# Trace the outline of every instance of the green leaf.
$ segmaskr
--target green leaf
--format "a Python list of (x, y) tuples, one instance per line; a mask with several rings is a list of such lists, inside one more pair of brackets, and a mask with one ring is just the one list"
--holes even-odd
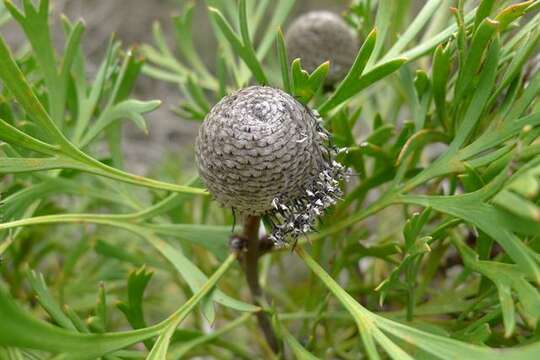
[[(225, 325), (216, 330), (209, 333), (210, 334), (205, 334), (188, 341), (186, 341), (173, 348), (169, 353), (170, 357), (178, 359), (180, 358), (184, 358), (188, 352), (196, 347), (207, 343), (211, 343), (222, 335), (236, 328), (241, 325), (245, 324), (247, 320), (249, 320), (252, 314), (246, 313), (236, 319), (229, 322)], [(248, 359), (252, 356), (247, 353)]]
[(516, 265), (534, 281), (540, 284), (540, 268), (531, 251), (522, 241), (500, 222), (499, 218), (504, 217), (502, 212), (486, 202), (501, 186), (501, 182), (504, 181), (505, 175), (503, 171), (495, 180), (488, 184), (483, 188), (475, 192), (462, 195), (450, 196), (435, 196), (401, 195), (399, 201), (431, 207), (435, 210), (460, 218), (476, 226), (499, 243)]
[(463, 66), (460, 71), (455, 88), (455, 101), (461, 100), (467, 91), (475, 73), (477, 72), (481, 64), (482, 56), (487, 48), (490, 41), (497, 31), (499, 23), (488, 18), (483, 20), (478, 29), (475, 33), (470, 47), (470, 51), (466, 58)]
[[(376, 28), (370, 32), (370, 33), (362, 45), (351, 68), (343, 80), (338, 86), (334, 93), (324, 104), (319, 107), (320, 114), (325, 114), (347, 99), (346, 95), (353, 96), (348, 94), (350, 88), (362, 74), (373, 52), (376, 43), (377, 35)], [(345, 98), (343, 101), (339, 99)]]
[[(65, 92), (66, 87), (64, 85), (63, 80), (57, 69), (57, 61), (48, 23), (49, 7), (49, 0), (39, 0), (39, 7), (35, 7), (30, 0), (23, 0), (24, 15), (17, 9), (11, 1), (5, 1), (6, 7), (14, 18), (23, 29), (31, 45), (38, 64), (45, 80), (46, 85), (49, 92), (48, 97), (48, 107), (51, 118), (58, 126), (62, 127), (64, 122)], [(4, 56), (0, 52), (0, 57)]]
[[(407, 29), (404, 33), (400, 35), (398, 39), (389, 51), (385, 54), (384, 58), (391, 58), (399, 56), (399, 54), (410, 42), (416, 38), (418, 34), (431, 18), (440, 7), (444, 0), (430, 0), (425, 2), (425, 4), (417, 15), (412, 23), (408, 25)], [(381, 28), (378, 25), (377, 28)]]
[(123, 311), (131, 325), (136, 329), (146, 327), (143, 314), (142, 305), (143, 295), (145, 290), (153, 275), (153, 272), (149, 271), (143, 265), (142, 267), (130, 273), (128, 280), (128, 303), (119, 303), (117, 306)]
[(396, 15), (392, 12), (397, 8), (393, 4), (392, 0), (381, 0), (377, 5), (377, 13), (375, 19), (375, 27), (372, 31), (368, 37), (376, 31), (379, 32), (378, 36), (373, 38), (373, 46), (371, 51), (370, 49), (370, 56), (373, 52), (373, 55), (366, 60), (366, 64), (368, 69), (372, 67), (376, 62), (379, 58), (383, 49), (386, 39), (387, 41), (388, 31), (391, 26), (392, 17)]
[(479, 5), (476, 13), (475, 18), (474, 29), (477, 29), (485, 18), (489, 17), (495, 3), (495, 0), (482, 0)]
[(91, 359), (122, 348), (159, 334), (166, 323), (137, 331), (125, 332), (119, 332), (112, 334), (83, 334), (68, 331), (37, 320), (17, 306), (4, 291), (0, 289), (0, 309), (2, 313), (2, 322), (0, 322), (0, 345), (17, 347), (38, 349), (55, 353), (61, 352), (82, 358)]
[(432, 73), (433, 95), (437, 113), (440, 123), (446, 126), (446, 92), (450, 69), (450, 62), (451, 52), (448, 46), (439, 45), (434, 52)]
[(0, 347), (0, 358), (7, 360), (25, 360), (25, 359), (22, 352), (17, 349), (13, 348), (8, 348)]
[(209, 250), (222, 260), (227, 256), (229, 251), (228, 242), (231, 235), (231, 227), (225, 226), (197, 225), (198, 224), (149, 224), (147, 228), (154, 230), (156, 233), (164, 235), (173, 236), (204, 247)]
[[(257, 81), (262, 85), (268, 84), (268, 81), (260, 63), (256, 56), (251, 43), (246, 41), (246, 34), (243, 34), (244, 38), (240, 39), (231, 26), (218, 9), (211, 7), (208, 8), (211, 16), (223, 34), (239, 56), (241, 57), (252, 72)], [(245, 12), (241, 13), (240, 23), (242, 24), (245, 32), (247, 28), (247, 19), (243, 18), (242, 14), (245, 16)]]
[(76, 329), (72, 322), (61, 309), (50, 293), (44, 279), (43, 275), (32, 270), (29, 270), (27, 274), (28, 279), (33, 291), (36, 293), (36, 298), (40, 304), (57, 324), (62, 327), (69, 330), (76, 330)]
[(312, 354), (303, 347), (286, 328), (286, 327), (280, 324), (280, 329), (282, 333), (284, 339), (292, 351), (296, 359), (303, 360), (316, 360), (320, 359)]
[(50, 155), (58, 154), (60, 148), (57, 146), (51, 145), (33, 137), (23, 132), (1, 119), (0, 120), (0, 140), (4, 141), (9, 144), (16, 145), (45, 154)]
[(0, 309), (4, 318), (0, 325), (0, 331), (3, 335), (0, 339), (0, 345), (38, 349), (55, 353), (64, 353), (69, 356), (84, 359), (92, 359), (157, 335), (161, 335), (152, 351), (150, 357), (166, 352), (168, 341), (174, 330), (191, 312), (194, 308), (212, 289), (221, 277), (236, 260), (235, 255), (230, 255), (220, 267), (196, 293), (172, 315), (162, 322), (150, 327), (134, 331), (99, 334), (82, 334), (67, 331), (36, 320), (17, 306), (1, 288), (0, 291)]
[(290, 77), (290, 72), (288, 62), (288, 57), (287, 50), (283, 33), (280, 27), (278, 31), (277, 41), (277, 45), (278, 55), (280, 62), (282, 79), (283, 85), (283, 89), (288, 93), (292, 93), (292, 89)]
[(79, 144), (88, 127), (91, 118), (95, 112), (100, 98), (103, 92), (110, 68), (112, 66), (113, 58), (117, 52), (118, 46), (111, 41), (109, 41), (105, 55), (98, 70), (94, 81), (91, 87), (87, 89), (86, 81), (84, 75), (85, 74), (76, 74), (75, 79), (75, 85), (77, 89), (77, 98), (79, 110), (72, 139), (74, 144)]
[(95, 312), (96, 314), (96, 323), (99, 324), (99, 328), (103, 330), (104, 333), (107, 328), (107, 306), (106, 293), (105, 286), (103, 282), (99, 283), (98, 299)]
[[(434, 48), (440, 44), (445, 42), (456, 32), (457, 26), (456, 24), (451, 24), (446, 28), (428, 39), (401, 54), (401, 56), (406, 58), (411, 61), (416, 59), (429, 52)], [(470, 24), (474, 20), (475, 10), (471, 10), (470, 12), (465, 15), (464, 22), (465, 25)]]
[(85, 147), (101, 133), (104, 129), (112, 124), (116, 121), (126, 118), (133, 121), (139, 128), (146, 133), (148, 132), (145, 120), (141, 115), (152, 111), (159, 107), (162, 102), (157, 100), (151, 101), (139, 101), (131, 99), (129, 100), (125, 100), (106, 109), (95, 122), (86, 132), (81, 141), (81, 147)]
[(54, 158), (0, 158), (0, 174), (13, 173), (19, 173), (39, 171), (55, 169), (67, 168), (83, 170), (90, 170), (90, 168), (86, 168), (81, 164), (71, 159), (60, 157)]
[(193, 68), (197, 72), (199, 76), (205, 79), (210, 83), (214, 83), (217, 81), (208, 70), (199, 56), (196, 51), (193, 42), (193, 38), (192, 23), (195, 6), (195, 2), (187, 2), (185, 8), (181, 15), (173, 17), (177, 47), (181, 54)]
[(534, 0), (529, 0), (511, 5), (504, 9), (495, 17), (495, 21), (499, 22), (501, 31), (505, 30), (512, 22), (525, 14), (528, 7), (534, 3)]
[(529, 219), (536, 222), (540, 222), (540, 208), (534, 203), (528, 200), (523, 198), (516, 194), (510, 191), (503, 190), (494, 197), (492, 201), (495, 205), (514, 213), (519, 216)]
[(298, 100), (304, 104), (307, 104), (314, 96), (322, 86), (329, 70), (330, 62), (325, 62), (319, 66), (310, 74), (301, 67), (301, 59), (295, 59), (292, 63), (291, 67), (293, 84), (293, 94)]
[(212, 275), (196, 293), (170, 317), (166, 321), (166, 326), (154, 345), (147, 358), (148, 359), (160, 360), (165, 358), (171, 338), (179, 324), (185, 319), (198, 303), (203, 299), (205, 295), (209, 294), (218, 281), (235, 261), (237, 257), (233, 254), (231, 254), (220, 267)]
[[(346, 87), (341, 85), (331, 98), (324, 104), (320, 107), (319, 111), (324, 114), (343, 103), (352, 97), (356, 95), (369, 86), (391, 74), (400, 68), (408, 60), (405, 58), (398, 58), (374, 67), (374, 68), (356, 79), (352, 79)], [(343, 88), (340, 92), (339, 88)]]
[[(122, 215), (70, 214), (63, 215), (50, 215), (30, 218), (4, 223), (0, 223), (0, 231), (6, 229), (42, 224), (65, 223), (77, 223), (86, 222), (117, 227), (128, 231), (143, 238), (147, 241), (157, 250), (178, 270), (179, 274), (183, 277), (194, 292), (198, 291), (202, 285), (206, 280), (204, 273), (189, 260), (183, 253), (155, 235), (151, 230), (139, 225), (136, 225), (123, 219)], [(250, 312), (259, 311), (259, 307), (232, 298), (223, 293), (217, 288), (212, 294), (213, 299), (217, 302), (221, 304), (240, 311)], [(193, 232), (195, 228), (191, 228), (190, 232)]]
[(4, 86), (10, 91), (21, 106), (25, 111), (47, 135), (47, 140), (54, 140), (58, 145), (65, 146), (68, 142), (55, 123), (51, 120), (46, 111), (32, 90), (13, 58), (3, 38), (0, 38), (0, 78), (3, 82)]
[[(131, 272), (128, 278), (128, 302), (121, 302), (116, 305), (123, 313), (133, 329), (141, 329), (147, 327), (144, 317), (142, 305), (144, 292), (153, 275), (153, 272), (147, 271), (143, 265), (141, 268)], [(147, 339), (144, 343), (148, 350), (153, 347), (153, 342)]]
[(511, 289), (515, 292), (523, 309), (524, 319), (531, 328), (536, 328), (537, 323), (540, 318), (540, 294), (537, 289), (526, 280), (524, 274), (514, 265), (489, 261), (479, 261), (477, 254), (464, 244), (460, 239), (452, 238), (462, 257), (466, 266), (472, 270), (480, 273), (487, 277), (496, 285), (502, 310), (505, 329), (505, 336), (509, 337), (514, 331), (516, 323), (515, 314), (515, 304), (512, 298)]
[(347, 112), (345, 111), (338, 111), (331, 119), (331, 124), (333, 139), (336, 145), (340, 147), (349, 147), (355, 145), (355, 141), (350, 124)]
[[(297, 247), (297, 252), (306, 264), (337, 298), (350, 313), (356, 321), (370, 359), (379, 359), (374, 340), (394, 359), (414, 359), (390, 339), (397, 338), (410, 344), (413, 348), (420, 349), (436, 358), (447, 359), (469, 358), (490, 360), (500, 358), (534, 359), (540, 348), (540, 344), (537, 343), (509, 350), (493, 349), (478, 346), (462, 342), (411, 327), (375, 314), (369, 311), (362, 306), (333, 280), (302, 248)], [(384, 333), (391, 334), (392, 338), (387, 337)]]
[[(154, 236), (146, 236), (147, 240), (166, 257), (186, 281), (194, 293), (200, 290), (202, 285), (207, 281), (207, 279), (203, 272), (194, 265), (180, 250), (173, 247), (166, 242)], [(217, 302), (237, 310), (249, 312), (260, 311), (259, 307), (239, 301), (230, 297), (223, 293), (217, 288), (212, 294), (212, 298)]]
[[(272, 17), (269, 22), (266, 30), (262, 37), (257, 50), (257, 57), (260, 59), (264, 59), (268, 51), (271, 47), (275, 36), (279, 37), (279, 30), (281, 28), (292, 9), (295, 4), (295, 0), (282, 0), (275, 3), (276, 7), (272, 9)], [(276, 35), (276, 29), (278, 32)]]

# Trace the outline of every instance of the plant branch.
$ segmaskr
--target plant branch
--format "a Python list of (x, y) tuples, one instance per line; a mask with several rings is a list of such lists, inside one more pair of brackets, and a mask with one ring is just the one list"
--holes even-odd
[[(263, 295), (259, 280), (258, 262), (259, 258), (259, 238), (258, 234), (260, 222), (260, 217), (254, 216), (248, 216), (245, 221), (244, 226), (244, 231), (243, 236), (246, 241), (245, 253), (242, 259), (243, 266), (253, 302), (258, 306), (264, 306), (266, 302)], [(277, 338), (273, 330), (270, 320), (264, 310), (256, 313), (259, 326), (264, 334), (268, 344), (274, 353), (279, 353), (279, 346)]]

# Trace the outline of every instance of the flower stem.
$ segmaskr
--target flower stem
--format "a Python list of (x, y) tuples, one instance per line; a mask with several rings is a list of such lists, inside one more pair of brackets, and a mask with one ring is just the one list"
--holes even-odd
[[(259, 259), (259, 238), (258, 234), (260, 222), (260, 217), (254, 216), (248, 216), (245, 221), (244, 226), (244, 232), (243, 236), (246, 241), (246, 251), (243, 260), (243, 266), (248, 284), (254, 304), (260, 306), (265, 307), (266, 303), (259, 281), (258, 261)], [(279, 344), (276, 336), (273, 330), (270, 320), (264, 311), (261, 311), (256, 314), (258, 323), (270, 348), (275, 353), (279, 353)]]

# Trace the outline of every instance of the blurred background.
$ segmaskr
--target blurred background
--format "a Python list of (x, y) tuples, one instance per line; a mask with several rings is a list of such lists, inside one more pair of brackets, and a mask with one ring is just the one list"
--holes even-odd
[[(152, 43), (152, 26), (154, 22), (159, 21), (172, 47), (174, 42), (171, 26), (171, 17), (178, 14), (186, 1), (182, 0), (50, 0), (54, 13), (52, 17), (55, 39), (58, 45), (64, 40), (59, 17), (64, 14), (73, 21), (82, 18), (86, 24), (86, 34), (83, 42), (91, 69), (96, 69), (105, 51), (109, 37), (113, 34), (122, 41), (124, 48), (143, 43)], [(194, 166), (192, 149), (199, 123), (182, 119), (170, 110), (179, 104), (179, 90), (173, 85), (144, 76), (140, 76), (133, 97), (145, 100), (158, 99), (163, 102), (161, 107), (146, 116), (150, 134), (143, 133), (130, 122), (125, 122), (124, 143), (127, 169), (138, 174), (146, 174), (153, 171), (163, 171), (152, 167), (181, 161), (185, 167)], [(211, 31), (203, 1), (197, 1), (197, 11), (193, 23), (197, 25), (195, 35), (195, 44), (203, 59), (210, 68), (214, 67), (215, 41)], [(297, 0), (288, 22), (300, 14), (312, 10), (325, 9), (340, 13), (346, 9), (350, 0)], [(24, 35), (16, 23), (11, 22), (0, 28), (0, 34), (6, 38), (14, 50), (24, 45)], [(20, 0), (12, 1), (20, 6)]]

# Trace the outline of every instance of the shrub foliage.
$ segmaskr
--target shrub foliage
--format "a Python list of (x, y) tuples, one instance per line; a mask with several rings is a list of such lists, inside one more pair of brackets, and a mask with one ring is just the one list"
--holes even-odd
[[(193, 41), (195, 3), (188, 3), (173, 20), (177, 49), (171, 50), (158, 23), (153, 27), (155, 43), (125, 50), (113, 37), (95, 74), (90, 77), (83, 50), (84, 23), (61, 18), (66, 43), (58, 52), (51, 40), (48, 0), (22, 0), (22, 9), (7, 0), (0, 7), (0, 25), (14, 20), (25, 33), (29, 45), (14, 53), (0, 37), (0, 192), (0, 357), (5, 359), (116, 358), (180, 359), (203, 355), (218, 359), (251, 358), (428, 359), (539, 359), (540, 353), (537, 325), (540, 315), (540, 96), (540, 68), (534, 61), (540, 35), (540, 1), (464, 1), (428, 0), (415, 15), (411, 1), (356, 0), (343, 15), (364, 41), (346, 78), (333, 89), (323, 86), (330, 64), (325, 62), (310, 74), (302, 68), (301, 58), (290, 62), (281, 28), (293, 7), (294, 0), (206, 0), (208, 16), (218, 45), (215, 66), (205, 65)], [(146, 132), (145, 115), (161, 103), (132, 99), (131, 91), (140, 74), (177, 85), (183, 100), (176, 110), (184, 119), (203, 120), (213, 104), (226, 95), (251, 84), (278, 86), (321, 114), (341, 151), (338, 160), (353, 169), (355, 176), (344, 185), (345, 197), (318, 223), (318, 230), (289, 250), (277, 249), (260, 258), (262, 286), (269, 301), (260, 307), (249, 303), (236, 254), (227, 247), (233, 216), (213, 203), (190, 167), (176, 166), (174, 176), (145, 177), (125, 172), (121, 133), (123, 120), (130, 120)], [(266, 312), (281, 346), (279, 354), (273, 354), (257, 328), (255, 313)]]

